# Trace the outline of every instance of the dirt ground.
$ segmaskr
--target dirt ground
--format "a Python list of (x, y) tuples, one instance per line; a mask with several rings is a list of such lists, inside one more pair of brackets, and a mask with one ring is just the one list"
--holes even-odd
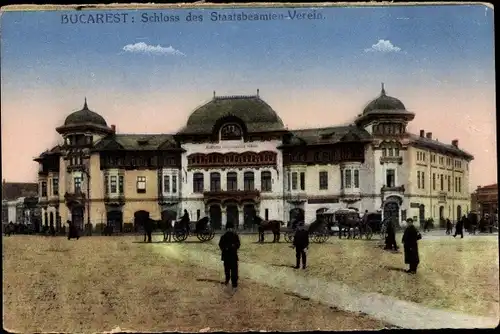
[[(326, 244), (311, 244), (308, 254), (309, 267), (307, 271), (297, 271), (297, 274), (339, 281), (364, 292), (375, 292), (432, 307), (452, 310), (474, 315), (499, 317), (499, 276), (498, 239), (494, 237), (467, 237), (463, 239), (446, 238), (421, 240), (419, 244), (420, 264), (417, 275), (409, 275), (403, 272), (408, 267), (404, 263), (403, 249), (400, 243), (401, 235), (397, 235), (397, 241), (401, 248), (398, 254), (382, 250), (380, 240), (341, 240), (331, 237)], [(256, 236), (241, 235), (242, 245), (239, 254), (240, 260), (252, 263), (265, 263), (273, 265), (294, 265), (295, 253), (284, 241), (279, 244), (256, 244)], [(217, 238), (210, 243), (201, 245), (203, 250), (218, 253), (218, 248), (214, 243), (219, 242)], [(273, 236), (267, 236), (267, 240), (271, 241)]]
[[(199, 268), (185, 262), (169, 261), (152, 251), (149, 244), (138, 243), (141, 237), (89, 237), (69, 241), (63, 237), (13, 236), (3, 238), (3, 291), (4, 327), (12, 331), (35, 332), (85, 332), (108, 331), (119, 326), (121, 330), (140, 331), (226, 331), (273, 330), (282, 331), (378, 329), (385, 327), (383, 323), (362, 314), (352, 314), (254, 283), (244, 282), (233, 295), (221, 285), (222, 273)], [(244, 246), (245, 258), (249, 258), (253, 251), (259, 252), (265, 248), (248, 248)], [(211, 247), (207, 243), (199, 247)]]

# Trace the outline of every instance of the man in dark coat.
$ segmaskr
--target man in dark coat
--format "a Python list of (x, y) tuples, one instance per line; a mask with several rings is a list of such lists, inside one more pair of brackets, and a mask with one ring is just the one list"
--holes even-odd
[(143, 221), (144, 235), (144, 242), (152, 243), (152, 234), (154, 227), (154, 222), (151, 218), (147, 218)]
[(55, 226), (54, 228), (54, 223), (52, 222), (50, 222), (49, 228), (49, 232), (51, 236), (55, 236), (56, 235)]
[(68, 236), (68, 240), (72, 239), (73, 238), (79, 239), (79, 235), (78, 230), (74, 223), (72, 221), (68, 220), (67, 223), (69, 226), (68, 231), (69, 229)]
[(409, 269), (405, 272), (409, 273), (416, 274), (417, 268), (419, 263), (418, 240), (422, 239), (421, 235), (413, 224), (413, 220), (408, 218), (407, 222), (407, 226), (405, 230), (403, 235), (402, 242), (404, 245), (404, 253), (405, 263), (409, 265)]
[(446, 219), (446, 234), (449, 235), (452, 233), (452, 224), (450, 220), (451, 219)]
[(463, 237), (463, 230), (464, 218), (460, 219), (456, 222), (454, 238), (458, 235), (460, 234), (462, 239)]
[(187, 229), (188, 234), (190, 230), (190, 217), (188, 212), (185, 208), (184, 213), (181, 219), (181, 226), (182, 226)]
[(221, 259), (224, 265), (225, 279), (224, 285), (227, 285), (231, 281), (233, 288), (237, 288), (238, 284), (238, 256), (237, 252), (240, 247), (240, 240), (238, 234), (234, 232), (234, 226), (231, 222), (226, 225), (226, 232), (221, 238), (219, 242), (219, 247), (221, 251)]
[(387, 221), (387, 229), (386, 231), (387, 235), (386, 240), (385, 250), (391, 250), (398, 251), (398, 246), (396, 242), (395, 233), (395, 219), (390, 217)]
[(302, 269), (306, 269), (307, 260), (307, 256), (306, 251), (309, 245), (309, 232), (305, 228), (303, 223), (299, 224), (294, 236), (293, 242), (293, 246), (296, 251), (296, 264), (295, 269), (299, 269), (301, 260), (302, 258)]

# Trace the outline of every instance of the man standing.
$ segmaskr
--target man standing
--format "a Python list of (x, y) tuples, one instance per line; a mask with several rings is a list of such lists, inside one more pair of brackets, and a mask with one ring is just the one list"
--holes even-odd
[(293, 242), (293, 246), (296, 251), (296, 264), (295, 269), (299, 269), (301, 260), (302, 258), (302, 269), (306, 269), (307, 258), (306, 251), (309, 245), (309, 235), (308, 231), (304, 228), (304, 223), (299, 224), (294, 236)]
[(396, 242), (395, 233), (395, 219), (390, 217), (387, 221), (387, 228), (386, 233), (387, 233), (385, 250), (390, 250), (394, 249), (394, 251), (398, 251), (398, 247)]
[(221, 238), (219, 243), (219, 247), (221, 251), (221, 259), (224, 264), (225, 280), (224, 284), (227, 285), (231, 279), (232, 288), (237, 288), (238, 284), (238, 256), (237, 252), (240, 247), (240, 240), (238, 235), (234, 231), (234, 225), (231, 223), (226, 223), (226, 232)]
[(409, 269), (406, 271), (407, 273), (416, 274), (417, 269), (419, 262), (418, 246), (418, 242), (421, 238), (421, 234), (418, 231), (413, 224), (413, 220), (408, 218), (407, 222), (407, 226), (405, 230), (403, 235), (402, 242), (404, 245), (404, 253), (405, 263), (409, 265)]
[(446, 234), (449, 235), (452, 233), (452, 224), (450, 220), (451, 219), (446, 219)]
[(67, 223), (69, 226), (68, 231), (69, 229), (68, 236), (68, 240), (72, 239), (73, 238), (79, 239), (79, 234), (77, 226), (72, 221), (68, 220), (67, 219)]
[(186, 229), (186, 230), (189, 234), (190, 230), (190, 217), (188, 212), (185, 208), (184, 213), (181, 219), (181, 226)]
[(462, 219), (458, 219), (458, 221), (456, 222), (454, 238), (458, 235), (460, 234), (462, 239), (463, 237), (463, 224), (464, 222), (463, 217)]

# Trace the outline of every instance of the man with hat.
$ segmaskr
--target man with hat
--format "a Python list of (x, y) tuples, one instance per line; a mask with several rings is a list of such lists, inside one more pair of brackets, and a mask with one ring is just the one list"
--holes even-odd
[(293, 242), (293, 246), (296, 251), (296, 264), (295, 269), (299, 269), (301, 260), (302, 258), (302, 269), (306, 269), (307, 258), (306, 251), (309, 245), (309, 232), (305, 229), (304, 222), (300, 222), (294, 236)]
[(405, 272), (412, 274), (416, 273), (419, 262), (418, 242), (422, 237), (419, 232), (413, 224), (413, 220), (408, 218), (407, 222), (407, 226), (405, 230), (402, 238), (402, 242), (404, 245), (404, 253), (405, 263), (409, 265), (409, 269)]
[(238, 256), (237, 252), (240, 247), (240, 240), (238, 234), (234, 230), (234, 225), (231, 221), (226, 224), (226, 232), (222, 236), (219, 243), (219, 247), (222, 253), (221, 258), (224, 264), (225, 280), (224, 284), (227, 285), (231, 279), (232, 288), (237, 288), (238, 282)]

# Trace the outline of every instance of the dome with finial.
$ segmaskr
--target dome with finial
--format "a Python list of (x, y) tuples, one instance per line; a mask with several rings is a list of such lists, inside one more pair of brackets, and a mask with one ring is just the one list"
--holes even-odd
[(377, 111), (406, 111), (404, 104), (398, 99), (387, 95), (385, 90), (383, 82), (380, 96), (375, 99), (368, 104), (364, 109), (363, 114), (370, 112)]
[(65, 120), (64, 124), (65, 126), (69, 125), (90, 124), (103, 126), (107, 127), (107, 123), (103, 117), (95, 112), (90, 110), (88, 107), (86, 97), (85, 100), (84, 105), (81, 110), (71, 113)]

